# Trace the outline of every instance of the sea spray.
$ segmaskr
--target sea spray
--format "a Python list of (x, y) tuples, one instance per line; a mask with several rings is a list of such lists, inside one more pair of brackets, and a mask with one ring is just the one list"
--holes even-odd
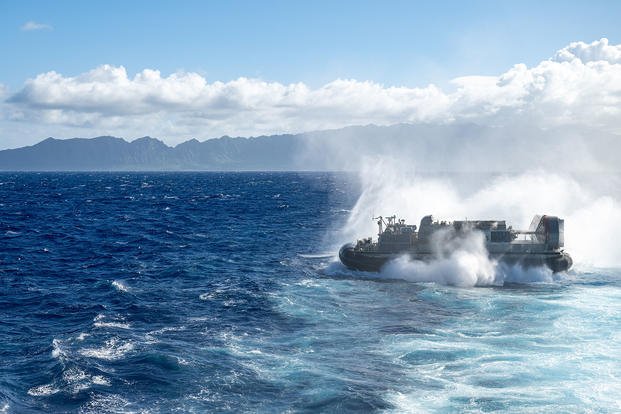
[(497, 263), (489, 258), (485, 246), (485, 238), (482, 232), (474, 231), (468, 231), (459, 235), (453, 230), (439, 230), (433, 234), (431, 242), (434, 259), (428, 262), (412, 260), (406, 255), (390, 262), (382, 269), (381, 274), (390, 278), (401, 279), (420, 282), (434, 282), (445, 285), (451, 285), (463, 287), (469, 287), (477, 285), (490, 285), (497, 284), (496, 275), (496, 269)]
[(459, 177), (452, 176), (432, 177), (416, 174), (408, 164), (396, 159), (380, 159), (364, 163), (365, 169), (358, 174), (363, 190), (342, 231), (342, 241), (350, 241), (377, 233), (371, 216), (395, 214), (410, 223), (416, 224), (424, 216), (430, 214), (450, 219), (498, 219), (505, 220), (516, 228), (526, 228), (534, 214), (552, 214), (565, 219), (565, 248), (578, 264), (588, 264), (598, 267), (611, 267), (621, 264), (621, 244), (615, 242), (616, 235), (621, 233), (621, 211), (620, 194), (602, 193), (575, 178), (541, 170), (509, 175), (488, 176), (467, 186), (470, 190), (464, 190)]
[(484, 286), (501, 286), (508, 283), (524, 284), (531, 283), (552, 282), (561, 278), (546, 267), (524, 267), (519, 264), (509, 264), (491, 259), (485, 245), (485, 236), (481, 231), (471, 230), (464, 232), (456, 232), (452, 229), (442, 229), (432, 235), (431, 243), (433, 254), (433, 259), (429, 261), (415, 260), (405, 254), (389, 262), (384, 266), (379, 275), (383, 278), (407, 280), (417, 282), (430, 282), (446, 285), (463, 287)]

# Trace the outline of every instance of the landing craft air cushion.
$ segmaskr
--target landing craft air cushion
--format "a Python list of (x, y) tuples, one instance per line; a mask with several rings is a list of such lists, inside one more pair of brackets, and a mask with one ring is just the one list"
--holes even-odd
[(457, 244), (450, 241), (458, 241), (472, 231), (481, 232), (485, 238), (485, 245), (490, 259), (511, 265), (519, 265), (525, 268), (545, 266), (554, 272), (566, 271), (572, 266), (573, 262), (569, 254), (564, 251), (564, 220), (554, 216), (538, 216), (533, 217), (529, 230), (515, 230), (504, 221), (489, 220), (437, 221), (431, 216), (422, 217), (418, 231), (416, 225), (405, 224), (405, 220), (397, 220), (395, 216), (377, 218), (379, 228), (378, 239), (375, 243), (370, 237), (360, 240), (355, 244), (349, 243), (343, 246), (339, 252), (340, 261), (350, 269), (356, 270), (377, 272), (388, 262), (404, 255), (413, 260), (430, 261), (438, 257), (438, 248), (443, 252)]

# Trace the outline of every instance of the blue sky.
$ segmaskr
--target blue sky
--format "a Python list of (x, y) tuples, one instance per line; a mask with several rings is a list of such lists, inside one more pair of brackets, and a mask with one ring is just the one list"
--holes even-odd
[[(440, 84), (456, 76), (472, 74), (496, 74), (516, 63), (535, 64), (571, 41), (592, 41), (606, 36), (613, 44), (621, 40), (621, 2), (515, 1), (379, 1), (375, 2), (353, 1), (220, 1), (1, 1), (0, 6), (0, 54), (4, 63), (0, 66), (0, 81), (12, 90), (20, 87), (25, 79), (52, 70), (68, 75), (78, 74), (101, 64), (124, 65), (131, 74), (146, 68), (157, 68), (165, 74), (180, 70), (202, 73), (210, 80), (229, 80), (242, 76), (255, 77), (287, 83), (301, 81), (314, 86), (339, 78), (350, 78), (370, 80), (390, 85), (418, 86), (432, 82)], [(28, 21), (51, 25), (51, 30), (23, 31), (19, 28)]]
[[(621, 1), (580, 2), (564, 1), (379, 1), (375, 2), (355, 1), (16, 1), (0, 0), (0, 149), (34, 143), (47, 136), (61, 137), (111, 135), (133, 138), (145, 135), (159, 136), (171, 145), (192, 138), (296, 132), (371, 123), (482, 121), (505, 119), (510, 113), (546, 114), (561, 123), (570, 118), (597, 119), (598, 126), (619, 133), (621, 108), (617, 103), (621, 74)], [(570, 60), (581, 63), (566, 74)], [(605, 62), (605, 72), (593, 61)], [(569, 87), (559, 92), (558, 85)]]

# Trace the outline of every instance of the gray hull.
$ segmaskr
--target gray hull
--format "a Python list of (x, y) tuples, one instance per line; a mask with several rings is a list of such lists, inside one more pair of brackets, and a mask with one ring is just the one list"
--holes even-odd
[[(365, 251), (355, 249), (353, 244), (346, 244), (339, 250), (339, 257), (342, 263), (347, 267), (354, 270), (375, 272), (379, 272), (386, 263), (401, 256), (405, 255), (409, 256), (412, 260), (429, 261), (433, 260), (434, 256), (428, 253), (420, 253), (404, 251), (397, 253), (390, 253), (374, 251)], [(560, 272), (568, 270), (572, 266), (573, 262), (569, 254), (562, 252), (550, 252), (533, 254), (521, 253), (512, 253), (490, 254), (490, 258), (511, 265), (518, 264), (526, 268), (533, 267), (547, 267), (553, 272)]]

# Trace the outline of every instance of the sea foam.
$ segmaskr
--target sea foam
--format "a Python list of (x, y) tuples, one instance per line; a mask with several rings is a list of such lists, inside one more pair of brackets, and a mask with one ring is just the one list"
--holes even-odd
[(115, 288), (120, 292), (128, 292), (129, 290), (129, 289), (122, 281), (118, 280), (115, 280), (111, 282), (111, 285)]
[(104, 341), (106, 342), (101, 348), (86, 348), (79, 351), (81, 355), (94, 358), (111, 361), (120, 359), (130, 352), (134, 349), (134, 344), (129, 341), (125, 342), (116, 337)]
[(46, 385), (42, 385), (30, 388), (27, 393), (32, 396), (40, 397), (44, 396), (48, 396), (56, 393), (60, 391), (58, 388), (54, 387), (54, 385), (52, 384), (44, 384)]

